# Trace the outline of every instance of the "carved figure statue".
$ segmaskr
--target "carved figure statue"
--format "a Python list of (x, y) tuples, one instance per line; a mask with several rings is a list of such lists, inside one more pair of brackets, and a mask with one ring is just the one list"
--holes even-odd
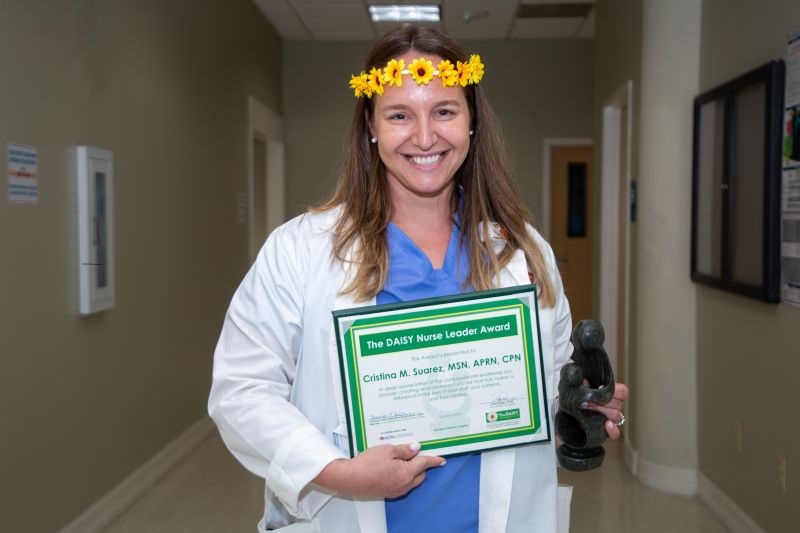
[(572, 357), (573, 362), (565, 365), (561, 371), (559, 387), (559, 408), (555, 420), (556, 430), (563, 443), (557, 450), (558, 461), (563, 467), (573, 471), (583, 471), (597, 468), (602, 464), (605, 453), (602, 445), (607, 436), (604, 424), (606, 420), (604, 414), (580, 407), (586, 403), (604, 404), (612, 399), (615, 387), (615, 380), (609, 359), (603, 345), (605, 338), (603, 326), (597, 320), (583, 320), (573, 329), (572, 338), (574, 349)]

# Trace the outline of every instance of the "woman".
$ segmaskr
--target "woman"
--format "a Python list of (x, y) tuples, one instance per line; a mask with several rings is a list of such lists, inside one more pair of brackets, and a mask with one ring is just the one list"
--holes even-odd
[[(272, 234), (233, 298), (217, 348), (209, 410), (230, 450), (249, 469), (266, 480), (267, 509), (259, 531), (287, 526), (286, 531), (356, 532), (447, 531), (462, 532), (557, 531), (557, 485), (553, 442), (447, 458), (418, 455), (418, 445), (376, 445), (351, 460), (345, 451), (347, 438), (331, 310), (525, 284), (535, 280), (539, 288), (541, 341), (549, 400), (554, 401), (560, 367), (570, 358), (570, 314), (551, 249), (527, 222), (529, 217), (517, 195), (496, 121), (479, 85), (484, 70), (479, 56), (468, 56), (458, 43), (436, 29), (406, 26), (384, 36), (368, 55), (365, 71), (351, 79), (357, 103), (336, 193), (325, 205), (282, 226)], [(623, 384), (607, 406), (591, 406), (607, 415), (609, 437), (619, 437), (617, 425), (627, 391)]]

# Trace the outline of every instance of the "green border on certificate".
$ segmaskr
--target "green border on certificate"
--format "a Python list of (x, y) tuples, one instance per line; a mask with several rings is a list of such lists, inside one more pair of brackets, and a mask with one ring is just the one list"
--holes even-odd
[(539, 330), (536, 285), (528, 285), (403, 303), (333, 311), (352, 457), (377, 444), (419, 442), (425, 452), (446, 455), (551, 440)]

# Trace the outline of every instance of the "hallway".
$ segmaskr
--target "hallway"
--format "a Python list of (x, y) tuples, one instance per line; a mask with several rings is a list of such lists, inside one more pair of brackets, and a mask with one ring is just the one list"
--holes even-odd
[[(107, 528), (105, 533), (184, 533), (218, 533), (255, 532), (261, 509), (263, 485), (260, 479), (248, 473), (231, 458), (215, 431), (143, 497)], [(562, 482), (574, 484), (571, 533), (638, 533), (642, 532), (725, 533), (726, 529), (698, 499), (666, 494), (643, 486), (631, 476), (623, 462), (621, 444), (608, 444), (606, 462), (600, 470), (579, 474), (560, 471)]]
[[(214, 438), (190, 440), (192, 453), (146, 480), (171, 472), (142, 499), (113, 506), (113, 525), (102, 512), (119, 502), (117, 487), (137, 486), (143, 465), (159, 464), (206, 411), (214, 348), (232, 295), (252, 261), (254, 244), (264, 239), (261, 217), (291, 218), (324, 201), (335, 184), (344, 141), (368, 143), (343, 134), (358, 103), (348, 82), (379, 31), (349, 31), (352, 40), (285, 40), (258, 5), (306, 4), (309, 11), (328, 3), (308, 0), (60, 0), (7, 0), (0, 3), (0, 61), (7, 76), (0, 116), (0, 137), (6, 153), (6, 199), (0, 203), (0, 325), (0, 416), (4, 423), (0, 459), (0, 530), (18, 533), (56, 532), (78, 521), (74, 533), (92, 531), (79, 519), (98, 520), (108, 531), (253, 532), (262, 508), (262, 482), (246, 473)], [(586, 0), (594, 6), (594, 37), (485, 39), (477, 19), (467, 27), (456, 15), (451, 20), (473, 36), (464, 45), (486, 65), (485, 93), (501, 126), (522, 199), (542, 230), (549, 221), (551, 199), (545, 147), (559, 142), (592, 141), (596, 188), (579, 187), (588, 222), (610, 231), (593, 235), (592, 250), (607, 251), (594, 271), (593, 312), (617, 336), (617, 376), (632, 389), (626, 429), (641, 478), (634, 479), (613, 453), (602, 471), (562, 475), (575, 485), (572, 531), (723, 531), (709, 509), (743, 533), (796, 532), (800, 516), (797, 475), (800, 458), (800, 424), (793, 424), (800, 308), (789, 302), (773, 304), (691, 281), (694, 98), (766, 63), (790, 58), (787, 38), (800, 30), (800, 2), (793, 0)], [(113, 155), (111, 173), (94, 173), (106, 196), (107, 233), (78, 223), (86, 209), (77, 202), (84, 145)], [(96, 284), (101, 296), (113, 287), (114, 309), (82, 315), (79, 295), (94, 261), (81, 261), (79, 244), (97, 240), (97, 232), (114, 238), (104, 271), (114, 283)], [(517, 6), (542, 0), (475, 0), (513, 16)], [(280, 167), (285, 175), (282, 187), (269, 187), (254, 177)], [(637, 479), (673, 491), (669, 494), (646, 489)], [(626, 253), (607, 253), (614, 241), (626, 244)], [(758, 234), (756, 223), (742, 227), (743, 238)], [(707, 505), (678, 496), (697, 491)], [(365, 1), (347, 0), (366, 18)], [(263, 125), (266, 109), (281, 119)], [(724, 124), (725, 99), (714, 116)], [(739, 197), (751, 208), (759, 203), (746, 195)], [(27, 169), (17, 168), (21, 146)], [(627, 219), (627, 231), (613, 223)]]

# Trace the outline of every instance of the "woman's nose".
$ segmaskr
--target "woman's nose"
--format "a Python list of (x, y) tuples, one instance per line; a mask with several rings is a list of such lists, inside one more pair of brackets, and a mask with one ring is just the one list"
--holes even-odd
[(422, 150), (427, 150), (433, 147), (436, 143), (438, 139), (434, 125), (430, 119), (418, 119), (416, 130), (412, 139), (412, 141), (416, 146)]

